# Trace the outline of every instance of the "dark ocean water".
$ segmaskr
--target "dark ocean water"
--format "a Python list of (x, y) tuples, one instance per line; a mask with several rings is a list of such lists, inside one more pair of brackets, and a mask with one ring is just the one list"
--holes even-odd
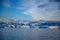
[(52, 29), (44, 28), (46, 29), (43, 28), (39, 29), (27, 28), (3, 28), (5, 29), (0, 29), (0, 40), (60, 40), (60, 29)]

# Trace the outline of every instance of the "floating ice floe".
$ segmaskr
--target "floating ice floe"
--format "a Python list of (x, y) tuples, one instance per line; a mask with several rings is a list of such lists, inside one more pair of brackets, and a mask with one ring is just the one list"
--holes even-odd
[(15, 28), (15, 26), (13, 25), (8, 25), (8, 28)]
[(23, 26), (20, 27), (22, 28), (31, 28), (29, 26), (25, 25)]
[(58, 29), (58, 26), (49, 26), (50, 29)]

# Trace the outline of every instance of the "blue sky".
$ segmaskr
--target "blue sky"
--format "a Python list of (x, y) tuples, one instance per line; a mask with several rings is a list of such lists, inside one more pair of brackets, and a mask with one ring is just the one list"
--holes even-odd
[(60, 0), (1, 0), (0, 3), (0, 19), (5, 19), (3, 18), (11, 19), (24, 20), (50, 20), (59, 21), (60, 19)]

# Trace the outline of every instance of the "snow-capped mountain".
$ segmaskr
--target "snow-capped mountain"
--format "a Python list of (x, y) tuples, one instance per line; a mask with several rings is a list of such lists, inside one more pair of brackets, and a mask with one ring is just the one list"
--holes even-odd
[(28, 29), (29, 27), (32, 28), (38, 28), (36, 27), (41, 28), (48, 28), (50, 26), (59, 26), (60, 28), (60, 21), (44, 21), (46, 20), (35, 21), (23, 20), (18, 20), (6, 19), (0, 19), (0, 28), (8, 27), (9, 28), (21, 28), (27, 26)]

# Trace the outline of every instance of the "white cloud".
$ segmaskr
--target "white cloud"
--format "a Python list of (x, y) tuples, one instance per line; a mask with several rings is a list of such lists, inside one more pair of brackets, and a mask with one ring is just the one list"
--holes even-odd
[(19, 7), (16, 8), (19, 10), (24, 9), (22, 10), (27, 9), (28, 9), (37, 4), (35, 2), (37, 1), (35, 0), (36, 1), (32, 0), (23, 0), (21, 1), (22, 3), (21, 2)]
[[(30, 7), (32, 8), (28, 8), (28, 9), (24, 11), (24, 14), (30, 15), (34, 20), (52, 20), (56, 21), (60, 20), (60, 10), (58, 10), (58, 4), (54, 2), (52, 2), (50, 3), (49, 1), (45, 2), (47, 1), (43, 2), (40, 3), (42, 4), (39, 4), (35, 3), (35, 4)], [(38, 8), (37, 6), (40, 5), (44, 5), (45, 4), (49, 4), (46, 6)], [(33, 3), (33, 2), (32, 1), (32, 3)]]
[(37, 7), (32, 7), (34, 8), (31, 8), (25, 11), (24, 14), (30, 15), (34, 20), (40, 20), (42, 18), (39, 18), (43, 16), (39, 14)]

